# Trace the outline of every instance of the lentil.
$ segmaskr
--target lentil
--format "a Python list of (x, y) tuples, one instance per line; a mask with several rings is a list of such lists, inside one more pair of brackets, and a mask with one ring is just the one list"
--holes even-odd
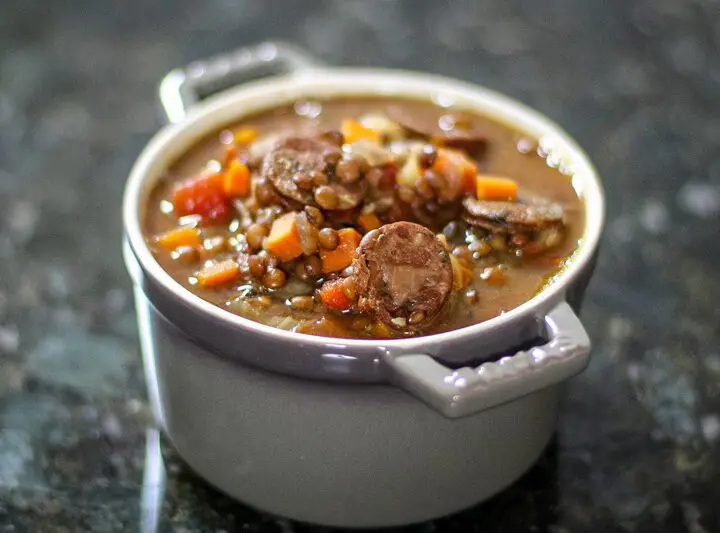
[(316, 254), (307, 258), (304, 262), (304, 269), (307, 276), (313, 278), (319, 276), (322, 272), (322, 263), (320, 259)]
[(328, 250), (332, 250), (336, 249), (339, 243), (339, 238), (336, 231), (331, 228), (323, 228), (318, 235), (318, 239), (319, 245), (323, 248)]
[(290, 305), (293, 310), (309, 311), (313, 309), (314, 303), (313, 296), (308, 296), (303, 295), (299, 296), (296, 296), (290, 299)]
[(346, 277), (342, 282), (342, 289), (345, 296), (351, 301), (356, 301), (358, 296), (357, 293), (357, 286), (354, 277)]
[(309, 175), (312, 179), (313, 183), (316, 187), (328, 184), (328, 177), (326, 173), (317, 170), (313, 170)]
[(273, 201), (275, 195), (274, 191), (272, 187), (268, 182), (262, 181), (257, 184), (255, 188), (255, 198), (259, 206), (263, 206), (268, 205)]
[(267, 226), (263, 224), (259, 224), (255, 223), (248, 227), (246, 231), (246, 237), (247, 243), (251, 250), (257, 250), (262, 248), (263, 243), (263, 239), (268, 235), (268, 231)]
[(272, 300), (270, 296), (266, 295), (261, 295), (255, 298), (255, 302), (260, 306), (265, 308), (269, 307), (272, 303)]
[(415, 325), (421, 323), (425, 318), (425, 314), (423, 311), (417, 310), (419, 311), (414, 311), (408, 318), (408, 323), (411, 325)]
[(339, 198), (337, 194), (333, 188), (327, 185), (319, 186), (315, 191), (315, 200), (321, 208), (328, 209), (333, 209), (337, 206), (339, 202)]
[(314, 184), (312, 178), (308, 174), (300, 172), (293, 176), (293, 181), (297, 187), (303, 190), (311, 190)]
[(248, 262), (248, 267), (252, 276), (256, 278), (262, 278), (266, 271), (267, 264), (267, 260), (266, 256), (260, 255), (249, 255)]
[(277, 268), (269, 268), (265, 274), (262, 279), (264, 285), (269, 288), (274, 289), (280, 288), (285, 285), (286, 281), (286, 274), (281, 269)]
[(323, 225), (325, 218), (321, 210), (316, 207), (312, 206), (305, 206), (304, 210), (308, 220), (314, 226), (319, 228)]
[(341, 182), (346, 183), (352, 183), (358, 180), (361, 176), (361, 163), (358, 159), (358, 156), (351, 156), (349, 157), (345, 157), (338, 162), (336, 169), (336, 175)]

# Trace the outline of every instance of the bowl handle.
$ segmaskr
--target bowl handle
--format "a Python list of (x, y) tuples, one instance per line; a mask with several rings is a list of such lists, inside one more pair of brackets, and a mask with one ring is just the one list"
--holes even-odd
[(396, 383), (435, 408), (447, 417), (456, 418), (476, 413), (561, 382), (580, 372), (587, 366), (591, 344), (585, 329), (569, 304), (562, 302), (550, 311), (544, 318), (548, 339), (546, 344), (502, 358), (493, 362), (486, 362), (475, 368), (466, 367), (454, 370), (445, 366), (429, 355), (421, 354), (403, 354), (391, 355), (388, 362), (394, 370)]
[(185, 116), (189, 108), (201, 100), (218, 92), (249, 81), (263, 77), (290, 73), (323, 66), (321, 62), (303, 50), (291, 44), (279, 41), (269, 41), (260, 44), (241, 48), (234, 51), (191, 63), (185, 67), (173, 70), (164, 77), (159, 86), (159, 98), (168, 121), (172, 123), (180, 122)]

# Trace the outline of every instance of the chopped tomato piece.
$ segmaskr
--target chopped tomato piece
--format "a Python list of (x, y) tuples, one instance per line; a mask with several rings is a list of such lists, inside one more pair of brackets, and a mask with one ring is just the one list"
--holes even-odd
[(320, 296), (324, 305), (329, 308), (339, 310), (347, 310), (352, 306), (353, 302), (348, 298), (343, 289), (343, 279), (337, 279), (335, 280), (325, 282), (320, 290)]
[(206, 223), (222, 223), (228, 221), (232, 215), (232, 208), (229, 200), (224, 191), (222, 174), (207, 174), (179, 183), (174, 190), (172, 202), (176, 216), (183, 216), (195, 214), (200, 215)]

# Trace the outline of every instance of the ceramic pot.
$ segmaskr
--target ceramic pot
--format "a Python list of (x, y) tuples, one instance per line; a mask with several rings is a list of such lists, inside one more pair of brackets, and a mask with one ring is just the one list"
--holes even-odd
[[(150, 397), (160, 425), (185, 461), (210, 483), (248, 505), (292, 519), (333, 526), (371, 527), (407, 524), (442, 516), (483, 501), (512, 483), (536, 461), (554, 432), (565, 382), (587, 366), (591, 342), (576, 314), (592, 269), (603, 224), (604, 202), (600, 180), (586, 155), (564, 131), (542, 115), (506, 97), (476, 85), (427, 74), (394, 70), (324, 67), (298, 49), (284, 43), (266, 43), (175, 70), (162, 81), (159, 95), (171, 122), (150, 141), (132, 169), (124, 194), (124, 255), (134, 283), (139, 330)], [(372, 95), (420, 99), (458, 106), (498, 120), (541, 141), (544, 150), (572, 171), (572, 182), (585, 206), (585, 227), (580, 246), (555, 281), (529, 301), (500, 316), (466, 328), (423, 337), (403, 339), (361, 340), (309, 336), (273, 328), (236, 316), (197, 297), (171, 278), (154, 259), (141, 232), (143, 215), (151, 188), (173, 161), (209, 133), (249, 115), (301, 99)], [(533, 348), (517, 351), (517, 347), (537, 338), (545, 339)]]

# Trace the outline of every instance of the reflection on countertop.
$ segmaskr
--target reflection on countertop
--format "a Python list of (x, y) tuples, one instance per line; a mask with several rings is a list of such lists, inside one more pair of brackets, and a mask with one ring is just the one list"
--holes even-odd
[(134, 158), (160, 123), (154, 99), (155, 81), (168, 69), (196, 58), (272, 36), (296, 41), (330, 62), (424, 69), (481, 83), (526, 101), (562, 124), (585, 146), (607, 182), (608, 225), (598, 269), (582, 313), (596, 348), (589, 370), (572, 382), (557, 437), (536, 467), (509, 490), (473, 510), (404, 531), (601, 532), (672, 532), (709, 533), (720, 531), (720, 293), (718, 226), (720, 222), (720, 163), (717, 146), (720, 118), (716, 95), (720, 71), (717, 3), (705, 0), (674, 2), (653, 0), (590, 2), (550, 0), (539, 6), (526, 0), (437, 2), (311, 1), (289, 8), (283, 1), (126, 2), (104, 7), (89, 0), (61, 0), (48, 9), (45, 2), (5, 0), (1, 3), (0, 81), (0, 531), (57, 533), (98, 532), (290, 532), (316, 529), (259, 514), (218, 494), (189, 472), (155, 430), (146, 400), (129, 283), (121, 262), (119, 204), (125, 176)]

